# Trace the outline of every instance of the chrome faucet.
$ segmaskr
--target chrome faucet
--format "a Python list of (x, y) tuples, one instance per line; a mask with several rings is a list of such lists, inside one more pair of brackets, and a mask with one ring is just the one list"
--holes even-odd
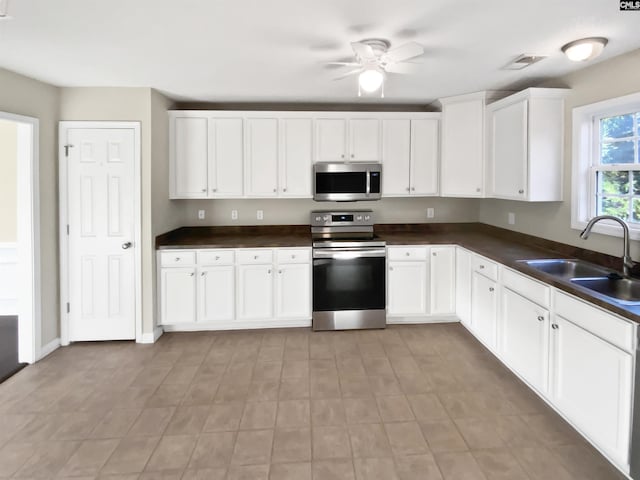
[(580, 237), (585, 240), (588, 238), (595, 223), (601, 220), (612, 220), (617, 222), (623, 227), (623, 254), (622, 258), (623, 262), (623, 276), (627, 278), (631, 278), (631, 270), (634, 265), (634, 263), (630, 256), (629, 233), (629, 229), (627, 224), (625, 221), (618, 217), (610, 215), (602, 215), (591, 218), (584, 230), (580, 233)]

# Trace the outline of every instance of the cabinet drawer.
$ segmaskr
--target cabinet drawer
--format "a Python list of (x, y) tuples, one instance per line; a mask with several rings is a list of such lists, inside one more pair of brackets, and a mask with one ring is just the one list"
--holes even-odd
[(234, 262), (234, 251), (227, 249), (225, 250), (211, 250), (201, 251), (197, 252), (197, 262), (199, 266), (222, 265), (232, 265)]
[(184, 250), (175, 250), (171, 251), (164, 251), (160, 253), (160, 262), (162, 267), (180, 267), (192, 265), (195, 265), (196, 261), (196, 256), (194, 251)]
[(555, 310), (556, 314), (587, 330), (605, 340), (631, 353), (634, 347), (634, 328), (632, 324), (598, 308), (561, 292), (556, 291), (554, 296), (555, 302)]
[(426, 247), (415, 247), (388, 247), (387, 251), (388, 259), (396, 261), (409, 260), (426, 260), (428, 248)]
[(273, 263), (273, 251), (270, 249), (242, 249), (237, 251), (237, 259), (239, 264), (268, 264)]
[(548, 309), (550, 305), (550, 287), (527, 277), (510, 269), (503, 269), (502, 284), (535, 303)]
[(477, 272), (493, 280), (497, 280), (498, 272), (498, 265), (492, 261), (478, 255), (474, 255), (472, 259), (472, 269)]
[(310, 263), (311, 259), (311, 253), (310, 249), (278, 249), (277, 252), (277, 264), (292, 263)]

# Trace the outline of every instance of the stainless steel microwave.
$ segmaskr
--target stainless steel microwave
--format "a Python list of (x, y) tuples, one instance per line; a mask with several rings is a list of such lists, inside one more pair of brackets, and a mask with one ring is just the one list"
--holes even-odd
[(382, 163), (365, 163), (325, 162), (314, 163), (313, 176), (314, 201), (343, 201), (376, 200), (381, 198)]

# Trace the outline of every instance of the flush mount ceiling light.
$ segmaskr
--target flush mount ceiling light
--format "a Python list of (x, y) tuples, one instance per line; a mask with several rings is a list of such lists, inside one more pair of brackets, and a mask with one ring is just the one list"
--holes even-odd
[(563, 46), (561, 49), (570, 60), (578, 62), (590, 60), (600, 55), (602, 51), (609, 41), (603, 37), (591, 37), (573, 41)]
[(360, 73), (358, 79), (360, 88), (368, 93), (374, 92), (380, 88), (382, 84), (384, 79), (384, 75), (379, 68), (369, 68)]

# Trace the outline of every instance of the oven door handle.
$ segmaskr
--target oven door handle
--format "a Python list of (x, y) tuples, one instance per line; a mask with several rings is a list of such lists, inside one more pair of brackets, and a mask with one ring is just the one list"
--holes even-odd
[(368, 197), (370, 194), (370, 173), (371, 173), (369, 169), (367, 169), (366, 172), (366, 196)]
[(359, 249), (350, 249), (346, 248), (344, 249), (335, 248), (330, 249), (313, 249), (313, 258), (349, 259), (359, 258), (386, 257), (386, 252), (385, 248)]

